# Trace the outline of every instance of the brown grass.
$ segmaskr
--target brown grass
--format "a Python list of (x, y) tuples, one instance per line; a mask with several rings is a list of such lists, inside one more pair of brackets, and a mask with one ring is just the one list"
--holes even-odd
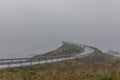
[(88, 63), (84, 63), (80, 61), (78, 60), (80, 59), (75, 59), (71, 60), (68, 60), (56, 63), (57, 62), (53, 63), (45, 64), (31, 66), (15, 68), (0, 70), (0, 80), (120, 80), (120, 61), (115, 60), (117, 61), (104, 62)]

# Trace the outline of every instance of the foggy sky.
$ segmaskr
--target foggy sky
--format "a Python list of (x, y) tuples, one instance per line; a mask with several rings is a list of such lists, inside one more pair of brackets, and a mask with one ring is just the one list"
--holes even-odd
[(62, 44), (61, 41), (68, 41), (89, 45), (94, 46), (102, 50), (102, 51), (106, 51), (110, 49), (118, 51), (120, 51), (120, 43), (119, 45), (120, 39), (119, 35), (120, 33), (120, 1), (118, 0), (0, 0), (0, 58), (24, 57), (25, 57), (46, 52), (54, 49), (58, 47)]

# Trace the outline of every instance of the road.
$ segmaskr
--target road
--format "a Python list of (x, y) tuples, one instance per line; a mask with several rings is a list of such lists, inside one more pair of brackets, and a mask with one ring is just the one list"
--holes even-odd
[(16, 67), (27, 66), (28, 65), (41, 64), (55, 62), (57, 62), (70, 59), (82, 57), (90, 54), (94, 52), (95, 50), (92, 48), (88, 46), (79, 45), (80, 47), (84, 47), (84, 52), (74, 53), (69, 55), (55, 56), (46, 57), (38, 58), (23, 58), (9, 59), (0, 59), (0, 69), (7, 68)]

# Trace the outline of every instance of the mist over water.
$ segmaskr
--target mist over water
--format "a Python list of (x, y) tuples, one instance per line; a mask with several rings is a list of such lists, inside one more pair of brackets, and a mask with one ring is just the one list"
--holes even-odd
[(119, 0), (0, 0), (0, 58), (4, 58), (25, 57), (29, 57), (36, 54), (40, 54), (54, 49), (58, 47), (62, 44), (61, 41), (69, 41), (77, 43), (89, 45), (94, 46), (102, 50), (102, 51), (106, 51), (110, 49), (118, 51), (120, 51), (120, 43), (119, 45), (120, 39), (119, 35), (120, 33), (120, 4), (119, 6), (120, 2)]

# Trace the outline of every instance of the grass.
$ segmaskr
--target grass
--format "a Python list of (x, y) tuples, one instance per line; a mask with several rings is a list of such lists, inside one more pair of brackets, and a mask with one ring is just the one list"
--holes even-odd
[(39, 55), (32, 56), (35, 57), (46, 56), (50, 56), (63, 55), (75, 53), (82, 51), (84, 51), (84, 49), (78, 46), (65, 43), (63, 43), (63, 45), (56, 49), (43, 54)]
[(82, 49), (80, 48), (75, 48), (77, 47), (73, 48), (66, 48), (62, 49), (64, 48), (60, 49), (62, 48), (54, 50), (41, 55), (37, 55), (33, 57), (47, 56), (52, 56), (63, 55), (75, 53), (82, 51)]
[(68, 60), (56, 63), (57, 62), (53, 63), (43, 64), (30, 66), (14, 68), (0, 70), (0, 80), (120, 80), (120, 61), (118, 61), (102, 62), (88, 63), (82, 62), (78, 59), (71, 59), (73, 60)]

